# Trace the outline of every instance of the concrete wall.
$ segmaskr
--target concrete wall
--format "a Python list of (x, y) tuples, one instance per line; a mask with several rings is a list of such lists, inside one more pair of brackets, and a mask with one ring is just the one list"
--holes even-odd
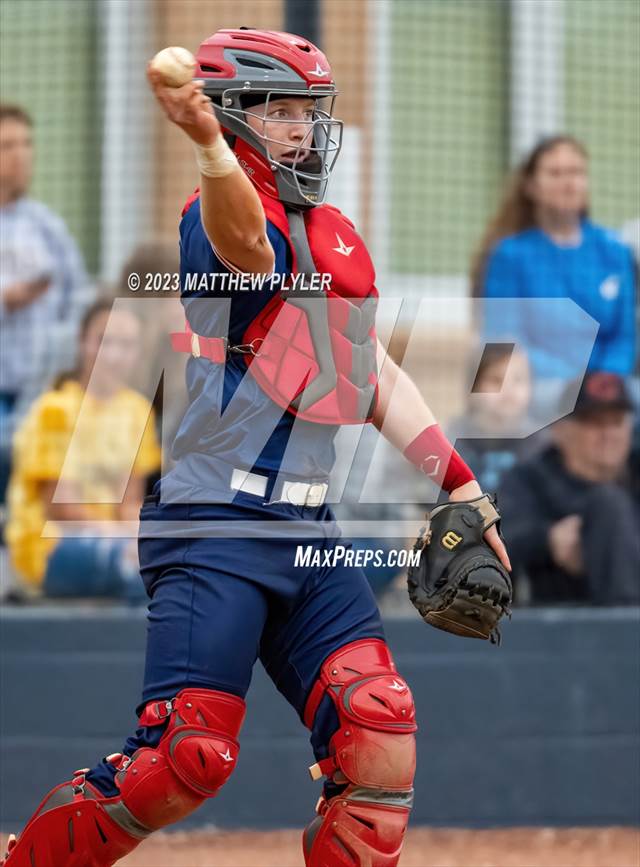
[[(418, 619), (386, 621), (388, 636), (400, 670), (412, 684), (421, 723), (414, 823), (461, 826), (634, 824), (640, 820), (638, 674), (640, 659), (639, 610), (563, 610), (519, 611), (505, 628), (501, 649), (449, 636), (424, 626)], [(135, 723), (134, 714), (142, 672), (145, 627), (142, 613), (113, 609), (63, 611), (40, 609), (5, 610), (0, 621), (1, 688), (0, 827), (14, 831), (35, 807), (44, 791), (102, 755), (118, 750)], [(302, 726), (260, 668), (256, 668), (237, 772), (219, 798), (207, 804), (184, 824), (214, 823), (223, 827), (274, 827), (303, 825), (310, 816), (321, 786), (310, 781), (305, 768), (314, 761)]]

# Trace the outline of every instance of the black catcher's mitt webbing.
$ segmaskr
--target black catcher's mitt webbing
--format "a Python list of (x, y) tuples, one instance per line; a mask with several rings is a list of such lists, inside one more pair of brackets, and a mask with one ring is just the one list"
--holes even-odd
[(511, 615), (512, 586), (509, 574), (483, 536), (488, 527), (496, 525), (499, 531), (500, 516), (493, 499), (487, 494), (470, 501), (444, 504), (433, 509), (428, 516), (429, 526), (422, 529), (413, 551), (421, 551), (420, 563), (408, 569), (408, 587), (411, 600), (426, 622), (438, 628), (459, 635), (484, 639), (499, 643), (498, 623), (503, 614)]

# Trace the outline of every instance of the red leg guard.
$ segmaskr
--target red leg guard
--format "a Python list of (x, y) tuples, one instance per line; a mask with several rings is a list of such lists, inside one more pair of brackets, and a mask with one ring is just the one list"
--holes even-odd
[(397, 867), (412, 803), (415, 768), (415, 709), (409, 687), (398, 674), (385, 642), (371, 639), (347, 645), (327, 659), (322, 667), (319, 680), (310, 695), (305, 712), (305, 722), (310, 728), (323, 695), (327, 692), (335, 703), (341, 726), (330, 741), (330, 756), (310, 769), (314, 780), (326, 775), (337, 784), (347, 784), (341, 794), (328, 801), (321, 799), (317, 817), (306, 830), (303, 838), (306, 867)]
[(245, 705), (243, 700), (230, 694), (206, 690), (186, 689), (171, 702), (151, 702), (140, 716), (140, 725), (149, 726), (163, 723), (169, 715), (169, 723), (157, 749), (143, 748), (122, 763), (116, 777), (123, 801), (140, 822), (154, 830), (176, 821), (189, 814), (207, 798), (214, 797), (233, 771), (240, 750), (236, 739), (244, 718)]
[(105, 811), (106, 804), (118, 805), (119, 798), (107, 799), (83, 780), (81, 776), (56, 787), (45, 797), (17, 841), (10, 843), (6, 858), (0, 864), (9, 867), (85, 867), (108, 867), (130, 852), (151, 832), (147, 829), (139, 828), (139, 836), (133, 836), (130, 830), (126, 831), (110, 818)]
[(157, 749), (145, 748), (139, 750), (130, 758), (117, 754), (109, 758), (118, 769), (115, 780), (121, 792), (117, 797), (107, 798), (85, 780), (84, 772), (79, 772), (74, 779), (55, 788), (47, 795), (17, 841), (10, 845), (4, 864), (13, 867), (109, 867), (132, 850), (153, 831), (178, 820), (194, 810), (207, 798), (214, 797), (233, 771), (239, 750), (236, 739), (244, 718), (245, 706), (242, 700), (229, 694), (207, 690), (185, 689), (173, 701), (151, 702), (140, 717), (141, 726), (159, 725), (169, 720)]
[(306, 862), (311, 867), (380, 867), (397, 867), (409, 818), (409, 809), (405, 806), (394, 808), (388, 804), (376, 804), (368, 802), (359, 802), (346, 795), (332, 799), (330, 804), (324, 803), (324, 815), (314, 820), (305, 833), (304, 842)]

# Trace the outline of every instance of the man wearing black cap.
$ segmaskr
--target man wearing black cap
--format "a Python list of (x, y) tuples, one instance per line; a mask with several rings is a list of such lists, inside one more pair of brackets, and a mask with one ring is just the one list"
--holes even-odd
[(554, 424), (551, 430), (553, 442), (548, 448), (504, 476), (499, 496), (505, 514), (504, 531), (509, 544), (515, 575), (524, 573), (529, 579), (532, 603), (581, 602), (604, 605), (640, 603), (640, 504), (638, 491), (632, 484), (629, 462), (633, 424), (632, 405), (624, 380), (616, 374), (594, 372), (586, 375), (579, 392), (573, 413)]

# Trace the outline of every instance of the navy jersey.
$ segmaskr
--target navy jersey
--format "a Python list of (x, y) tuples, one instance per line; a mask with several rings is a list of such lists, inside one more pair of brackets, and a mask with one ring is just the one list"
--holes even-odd
[[(338, 426), (306, 422), (277, 406), (259, 387), (252, 377), (242, 356), (230, 353), (225, 365), (213, 363), (205, 358), (189, 358), (186, 372), (189, 405), (174, 441), (173, 458), (178, 461), (194, 454), (213, 456), (234, 467), (272, 472), (278, 470), (307, 479), (319, 479), (328, 476), (335, 459), (333, 442)], [(203, 336), (229, 337), (231, 344), (242, 343), (245, 330), (271, 298), (274, 291), (266, 280), (261, 288), (247, 291), (226, 289), (220, 280), (210, 281), (206, 287), (192, 275), (227, 274), (234, 273), (214, 251), (201, 223), (199, 197), (184, 215), (180, 228), (182, 302), (192, 331)], [(268, 221), (267, 232), (275, 253), (275, 274), (289, 274), (291, 270), (290, 254), (284, 235)], [(286, 467), (281, 462), (295, 421), (296, 427), (295, 448), (287, 453)], [(265, 434), (269, 434), (266, 443), (262, 444)]]

